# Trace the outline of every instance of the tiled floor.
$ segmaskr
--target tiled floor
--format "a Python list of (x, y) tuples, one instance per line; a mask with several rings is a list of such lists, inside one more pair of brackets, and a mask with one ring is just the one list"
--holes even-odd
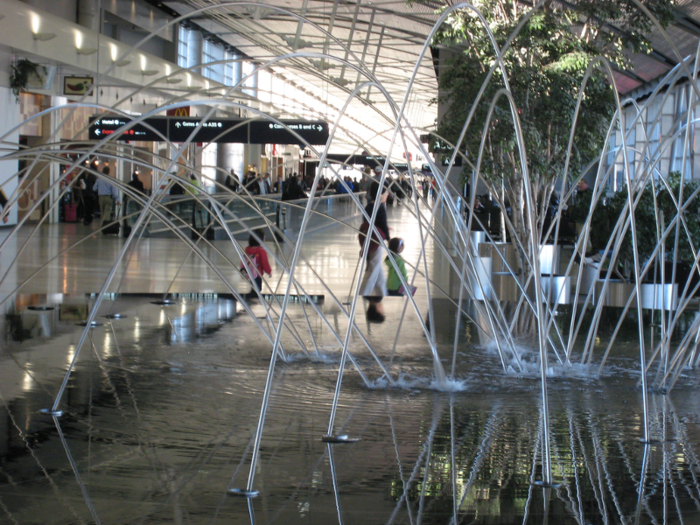
[[(116, 264), (126, 241), (120, 237), (98, 233), (90, 234), (97, 226), (87, 227), (79, 223), (35, 226), (25, 226), (16, 233), (6, 229), (0, 235), (5, 242), (0, 252), (0, 293), (96, 293), (101, 290), (110, 272), (117, 266), (108, 292), (135, 293), (230, 293), (229, 284), (243, 292), (248, 286), (239, 275), (240, 260), (230, 240), (212, 241), (211, 245), (198, 243), (206, 260), (193, 253), (190, 246), (178, 239), (142, 237), (130, 245), (120, 264)], [(345, 295), (350, 291), (357, 268), (359, 249), (356, 232), (343, 224), (309, 231), (304, 237), (295, 276), (308, 293), (327, 293), (320, 279), (336, 294)], [(405, 208), (391, 207), (389, 211), (389, 222), (394, 235), (403, 236), (406, 243), (405, 260), (415, 265), (420, 251), (416, 218)], [(268, 235), (267, 241), (274, 246), (270, 251), (274, 272), (266, 285), (278, 293), (284, 293), (287, 280), (279, 262), (291, 256), (293, 246), (276, 244)], [(356, 216), (347, 223), (354, 228), (359, 227), (360, 219)], [(428, 242), (429, 265), (432, 264), (432, 243)], [(213, 268), (217, 268), (229, 283), (223, 281)]]

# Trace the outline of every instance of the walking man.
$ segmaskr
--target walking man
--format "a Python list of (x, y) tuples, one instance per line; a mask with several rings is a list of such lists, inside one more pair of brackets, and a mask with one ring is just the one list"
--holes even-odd
[(119, 199), (119, 194), (117, 188), (114, 186), (106, 179), (110, 177), (110, 170), (108, 166), (105, 166), (101, 172), (106, 176), (103, 178), (99, 178), (92, 189), (97, 193), (101, 216), (103, 224), (111, 221), (111, 217), (114, 200), (118, 206), (120, 204)]

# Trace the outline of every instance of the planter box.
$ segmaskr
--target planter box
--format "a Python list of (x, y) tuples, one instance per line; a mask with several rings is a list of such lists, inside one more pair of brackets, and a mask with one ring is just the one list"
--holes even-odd
[(544, 293), (545, 302), (549, 301), (552, 304), (571, 304), (571, 276), (557, 275), (542, 275), (541, 280), (542, 286)]
[[(678, 284), (664, 284), (642, 283), (641, 288), (642, 309), (671, 310), (675, 310), (678, 306)], [(602, 292), (604, 281), (600, 280), (595, 282), (595, 302), (602, 300), (604, 306), (625, 307), (635, 288), (634, 283), (626, 283), (619, 280), (613, 280), (611, 279), (608, 284), (608, 290), (603, 298)], [(636, 300), (630, 307), (636, 307)]]
[(642, 308), (646, 309), (667, 310), (676, 310), (678, 305), (678, 284), (665, 284), (643, 283), (641, 285)]
[(630, 297), (634, 291), (635, 285), (632, 283), (627, 283), (617, 279), (609, 279), (605, 294), (603, 295), (604, 280), (598, 280), (595, 282), (594, 303), (598, 304), (600, 300), (604, 306), (621, 307), (625, 307)]
[(473, 298), (479, 300), (489, 300), (493, 297), (492, 276), (492, 259), (489, 257), (474, 257), (474, 266), (476, 270), (476, 277), (473, 282)]
[[(513, 269), (517, 268), (517, 253), (515, 247), (510, 243), (484, 243), (480, 244), (478, 248), (480, 257), (491, 257), (493, 260), (493, 272), (508, 272), (508, 265)], [(542, 245), (540, 248), (540, 274), (545, 275), (554, 274), (558, 274), (560, 270), (560, 262), (561, 246), (557, 245)]]

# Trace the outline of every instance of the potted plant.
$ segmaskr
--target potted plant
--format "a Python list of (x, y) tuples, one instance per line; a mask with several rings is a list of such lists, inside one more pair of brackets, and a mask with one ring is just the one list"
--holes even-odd
[(33, 75), (39, 77), (46, 75), (47, 71), (45, 67), (30, 60), (25, 58), (22, 58), (15, 61), (11, 66), (10, 81), (10, 86), (17, 102), (19, 102), (19, 96), (22, 91), (25, 91)]

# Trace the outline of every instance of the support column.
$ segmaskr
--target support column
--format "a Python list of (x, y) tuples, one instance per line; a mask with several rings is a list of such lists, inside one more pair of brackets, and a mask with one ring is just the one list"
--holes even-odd
[(78, 0), (78, 13), (77, 20), (78, 24), (96, 33), (100, 33), (99, 4), (93, 0)]
[(262, 145), (258, 144), (249, 144), (245, 146), (244, 154), (245, 162), (245, 166), (244, 168), (247, 172), (248, 166), (253, 165), (258, 173), (258, 175), (261, 168)]
[[(218, 143), (217, 166), (228, 174), (232, 168), (238, 177), (238, 183), (242, 182), (242, 177), (247, 166), (243, 160), (244, 158), (240, 151), (245, 147), (241, 144), (225, 143)], [(217, 182), (223, 184), (228, 177), (222, 172), (217, 172)]]

